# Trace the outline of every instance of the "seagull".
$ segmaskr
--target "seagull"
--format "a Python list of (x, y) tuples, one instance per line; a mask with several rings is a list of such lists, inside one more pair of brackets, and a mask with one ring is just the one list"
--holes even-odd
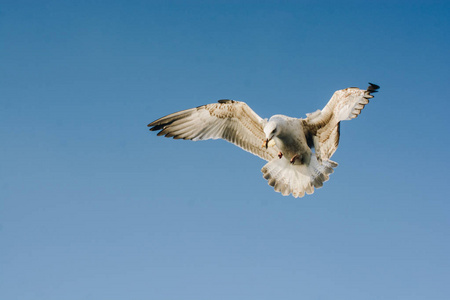
[(340, 132), (340, 121), (355, 119), (380, 87), (375, 84), (369, 83), (369, 87), (365, 90), (353, 87), (336, 91), (323, 109), (306, 114), (306, 118), (296, 118), (278, 114), (273, 116), (269, 119), (263, 119), (257, 114), (244, 102), (226, 99), (213, 103), (173, 113), (149, 123), (150, 131), (158, 131), (158, 136), (172, 137), (176, 139), (193, 140), (223, 139), (267, 161), (261, 170), (264, 177), (275, 190), (285, 196), (302, 197), (306, 194), (313, 194), (315, 189), (322, 187), (338, 164), (330, 159), (338, 147)]

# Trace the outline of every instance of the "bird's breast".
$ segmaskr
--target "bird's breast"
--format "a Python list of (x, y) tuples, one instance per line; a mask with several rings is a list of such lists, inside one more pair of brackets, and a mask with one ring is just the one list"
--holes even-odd
[(309, 148), (305, 137), (302, 131), (297, 132), (297, 134), (288, 134), (280, 135), (275, 138), (274, 139), (277, 146), (285, 157), (290, 158), (296, 155), (308, 155), (312, 153), (311, 149)]

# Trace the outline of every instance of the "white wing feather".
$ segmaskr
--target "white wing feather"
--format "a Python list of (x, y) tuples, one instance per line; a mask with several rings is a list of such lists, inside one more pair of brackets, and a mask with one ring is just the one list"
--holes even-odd
[(263, 129), (266, 121), (256, 114), (246, 103), (232, 100), (219, 100), (218, 103), (209, 104), (171, 114), (161, 118), (153, 122), (148, 125), (151, 131), (159, 131), (158, 136), (162, 135), (176, 139), (202, 140), (213, 139), (224, 139), (238, 146), (247, 151), (268, 161), (276, 157), (279, 150), (275, 147), (268, 148), (262, 147), (265, 136)]
[(323, 109), (311, 114), (307, 114), (307, 117), (304, 121), (304, 126), (310, 135), (314, 135), (319, 138), (320, 148), (320, 154), (322, 159), (329, 159), (334, 153), (338, 147), (339, 139), (340, 121), (354, 119), (360, 114), (365, 105), (369, 103), (369, 99), (374, 97), (370, 94), (377, 92), (379, 86), (369, 83), (370, 85), (365, 91), (358, 88), (349, 88), (341, 90), (335, 92), (330, 100)]

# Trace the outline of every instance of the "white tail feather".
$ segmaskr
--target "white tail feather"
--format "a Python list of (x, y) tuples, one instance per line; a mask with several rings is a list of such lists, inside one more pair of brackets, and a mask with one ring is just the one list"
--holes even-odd
[(323, 183), (329, 179), (329, 174), (333, 173), (333, 168), (337, 167), (337, 163), (330, 160), (326, 160), (321, 163), (317, 161), (315, 155), (312, 155), (309, 165), (303, 164), (291, 164), (289, 160), (284, 157), (280, 159), (276, 158), (268, 162), (261, 170), (263, 174), (264, 178), (268, 180), (268, 184), (274, 187), (275, 191), (282, 193), (285, 196), (291, 194), (295, 197), (303, 197), (305, 193), (310, 194), (314, 193), (314, 187), (319, 188), (323, 186)]

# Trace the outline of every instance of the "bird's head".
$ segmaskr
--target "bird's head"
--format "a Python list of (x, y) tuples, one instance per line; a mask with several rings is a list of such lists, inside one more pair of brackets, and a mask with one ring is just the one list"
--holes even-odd
[(273, 121), (269, 121), (264, 128), (264, 134), (265, 132), (266, 139), (263, 144), (266, 148), (267, 149), (269, 145), (269, 142), (272, 141), (273, 137), (275, 137), (277, 134), (277, 127), (278, 129), (277, 123)]

